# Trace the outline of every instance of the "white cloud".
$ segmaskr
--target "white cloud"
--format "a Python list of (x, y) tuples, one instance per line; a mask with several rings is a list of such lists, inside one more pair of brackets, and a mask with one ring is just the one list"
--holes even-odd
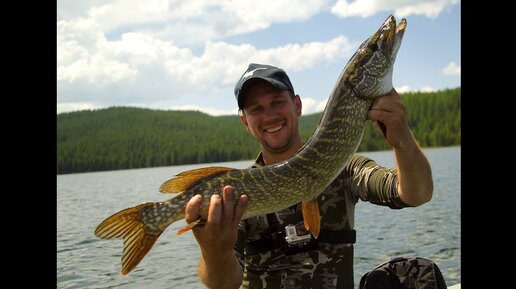
[(217, 0), (213, 1), (197, 0), (179, 1), (151, 0), (147, 1), (135, 0), (119, 0), (107, 1), (85, 0), (76, 9), (69, 1), (58, 2), (58, 20), (70, 20), (79, 17), (88, 18), (98, 23), (108, 35), (117, 35), (122, 30), (130, 29), (134, 32), (138, 32), (163, 39), (173, 39), (176, 45), (201, 44), (208, 40), (219, 40), (225, 37), (254, 31), (267, 28), (274, 23), (282, 23), (305, 20), (323, 10), (329, 9), (329, 0), (288, 0), (284, 1), (268, 0)]
[(327, 98), (323, 100), (318, 102), (317, 106), (316, 107), (315, 112), (319, 112), (324, 110), (326, 106), (328, 99), (329, 98)]
[(164, 41), (148, 35), (134, 32), (122, 34), (120, 40), (113, 41), (108, 39), (98, 24), (91, 20), (81, 18), (74, 20), (62, 20), (58, 22), (58, 65), (57, 69), (58, 87), (58, 101), (63, 103), (84, 102), (102, 105), (147, 103), (151, 105), (162, 101), (183, 98), (210, 93), (231, 87), (244, 70), (249, 62), (269, 63), (290, 71), (304, 70), (319, 64), (350, 56), (353, 46), (346, 37), (340, 36), (325, 42), (313, 42), (302, 44), (291, 44), (265, 49), (258, 49), (248, 44), (234, 45), (223, 42), (207, 42), (201, 55), (195, 56), (190, 48), (179, 47), (170, 41)]
[(460, 64), (456, 64), (455, 62), (450, 62), (447, 66), (442, 69), (442, 73), (445, 75), (460, 75), (461, 73), (461, 68)]
[(208, 107), (203, 107), (196, 105), (184, 105), (180, 106), (171, 106), (167, 108), (170, 110), (187, 110), (192, 111), (190, 110), (203, 112), (214, 116), (227, 115), (233, 115), (238, 114), (238, 108), (234, 107), (236, 108), (228, 110), (224, 110)]
[(57, 0), (57, 12), (58, 20), (71, 19), (75, 18), (86, 17), (89, 7), (99, 6), (105, 3), (107, 0), (83, 0), (79, 1), (75, 0)]
[(399, 94), (411, 92), (433, 92), (438, 90), (434, 88), (429, 86), (424, 86), (419, 89), (413, 89), (411, 88), (407, 85), (403, 85), (399, 87), (395, 87), (395, 89)]
[(418, 90), (421, 92), (434, 92), (438, 90), (434, 88), (429, 86), (424, 86), (420, 89)]
[(321, 11), (322, 9), (327, 7), (327, 1), (323, 0), (309, 0), (305, 1), (299, 0), (286, 0), (282, 1), (270, 0), (252, 0), (248, 1), (234, 0), (222, 2), (223, 10), (228, 11), (241, 21), (243, 25), (252, 28), (238, 28), (236, 32), (242, 31), (246, 32), (269, 27), (273, 23), (288, 22), (304, 20)]
[(58, 114), (64, 112), (74, 111), (90, 109), (94, 109), (96, 106), (90, 103), (82, 103), (76, 102), (78, 103), (58, 103), (57, 106), (57, 112)]
[(79, 19), (74, 21), (58, 21), (58, 27), (57, 60), (58, 61), (57, 76), (57, 81), (67, 81), (72, 83), (81, 78), (86, 79), (88, 83), (97, 86), (101, 86), (106, 83), (118, 81), (136, 76), (137, 71), (133, 69), (126, 63), (110, 56), (110, 52), (113, 45), (107, 42), (99, 26), (90, 20), (83, 19)]
[(409, 92), (411, 91), (411, 88), (407, 85), (403, 85), (399, 87), (395, 87), (395, 89), (399, 94)]
[(323, 111), (326, 105), (328, 98), (321, 100), (320, 101), (309, 97), (302, 97), (302, 115), (305, 115), (319, 112)]
[(450, 6), (455, 5), (460, 3), (460, 0), (358, 0), (352, 1), (342, 0), (338, 0), (331, 9), (331, 12), (340, 17), (350, 17), (354, 16), (367, 17), (383, 11), (392, 11), (396, 17), (405, 17), (412, 14), (423, 15), (429, 18), (435, 18), (445, 9)]
[[(302, 71), (321, 65), (326, 65), (351, 55), (356, 44), (350, 43), (346, 37), (340, 36), (324, 42), (294, 43), (262, 49), (249, 44), (234, 45), (223, 41), (227, 37), (265, 29), (276, 23), (283, 23), (303, 21), (321, 12), (330, 10), (341, 17), (370, 15), (385, 10), (392, 10), (399, 15), (418, 14), (435, 17), (450, 5), (458, 4), (460, 0), (430, 0), (424, 1), (390, 0), (383, 1), (377, 0), (334, 1), (328, 0), (288, 0), (284, 1), (266, 0), (215, 0), (211, 1), (197, 0), (86, 0), (82, 1), (58, 0), (57, 53), (58, 112), (104, 107), (110, 105), (133, 105), (158, 108), (171, 107), (200, 110), (215, 115), (233, 113), (221, 107), (217, 108), (217, 97), (228, 97), (236, 80), (245, 69), (249, 62), (268, 63), (292, 71)], [(319, 101), (308, 97), (304, 102), (303, 114), (322, 111), (327, 100)], [(202, 101), (202, 106), (188, 106), (194, 99)]]

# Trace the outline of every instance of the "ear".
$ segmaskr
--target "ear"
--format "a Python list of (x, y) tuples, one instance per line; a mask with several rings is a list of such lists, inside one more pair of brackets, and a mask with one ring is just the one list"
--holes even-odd
[(302, 103), (299, 95), (297, 93), (294, 98), (294, 102), (296, 110), (296, 112), (297, 116), (301, 116), (302, 110)]
[(239, 114), (240, 120), (246, 129), (247, 130), (249, 131), (249, 125), (247, 120), (245, 116), (245, 113), (243, 111), (239, 112)]

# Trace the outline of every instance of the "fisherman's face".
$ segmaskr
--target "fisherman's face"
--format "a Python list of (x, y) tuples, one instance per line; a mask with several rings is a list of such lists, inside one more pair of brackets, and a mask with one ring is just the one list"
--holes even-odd
[(242, 122), (249, 132), (260, 142), (262, 149), (266, 149), (273, 153), (281, 153), (287, 151), (293, 143), (296, 137), (299, 137), (298, 126), (298, 118), (301, 114), (301, 100), (297, 94), (293, 100), (288, 90), (281, 91), (266, 81), (259, 81), (248, 88), (243, 104), (243, 113), (240, 117)]

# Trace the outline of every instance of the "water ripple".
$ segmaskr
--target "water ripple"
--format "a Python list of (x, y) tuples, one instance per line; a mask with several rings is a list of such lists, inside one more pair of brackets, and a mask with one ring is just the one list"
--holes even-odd
[[(83, 288), (94, 289), (121, 288), (125, 289), (156, 288), (202, 288), (196, 275), (199, 250), (191, 232), (178, 237), (175, 232), (184, 225), (184, 221), (175, 223), (163, 233), (152, 249), (137, 267), (127, 276), (120, 275), (120, 265), (123, 246), (123, 240), (104, 240), (96, 238), (93, 233), (96, 227), (103, 219), (120, 210), (143, 202), (164, 200), (172, 196), (158, 193), (159, 185), (176, 173), (206, 165), (183, 166), (63, 175), (58, 176), (57, 217), (57, 289)], [(397, 256), (419, 256), (436, 262), (445, 277), (447, 284), (451, 285), (461, 281), (460, 268), (460, 147), (424, 150), (431, 164), (434, 177), (434, 196), (431, 202), (419, 207), (394, 210), (361, 202), (357, 203), (355, 226), (358, 241), (355, 245), (355, 284), (363, 274), (379, 264)], [(384, 166), (393, 166), (392, 152), (376, 152), (366, 154)], [(230, 167), (243, 168), (249, 165), (249, 161), (221, 164)]]

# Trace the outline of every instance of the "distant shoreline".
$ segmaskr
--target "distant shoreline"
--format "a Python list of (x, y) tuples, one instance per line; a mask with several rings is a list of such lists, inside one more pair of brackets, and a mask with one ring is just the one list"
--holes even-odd
[[(124, 170), (129, 170), (146, 169), (166, 167), (182, 166), (193, 165), (191, 166), (199, 165), (212, 166), (216, 164), (228, 163), (233, 162), (241, 162), (248, 161), (250, 165), (255, 159), (243, 159), (241, 160), (230, 160), (217, 162), (205, 163), (191, 163), (175, 165), (167, 166), (162, 166), (142, 167), (125, 169), (109, 170), (88, 171), (82, 172), (74, 172), (70, 173), (56, 174), (57, 176), (62, 175), (76, 174), (85, 173), (89, 173), (104, 172)], [(448, 146), (432, 147), (420, 147), (424, 150), (431, 149), (448, 148), (459, 147), (462, 145), (457, 145)], [(360, 154), (388, 152), (393, 150), (378, 150), (376, 151), (358, 151), (355, 153)]]
[[(114, 107), (105, 109), (65, 113), (57, 115), (57, 174), (114, 170), (202, 163), (209, 163), (238, 160), (254, 159), (259, 152), (259, 144), (245, 129), (237, 115), (214, 117), (197, 111), (173, 111), (157, 110), (129, 107)], [(401, 94), (407, 113), (408, 122), (416, 139), (422, 147), (435, 147), (461, 145), (461, 88), (425, 93), (409, 93)], [(374, 123), (367, 120), (358, 152), (389, 150), (390, 146)], [(299, 120), (299, 131), (304, 142), (315, 132), (323, 112), (301, 116)]]

